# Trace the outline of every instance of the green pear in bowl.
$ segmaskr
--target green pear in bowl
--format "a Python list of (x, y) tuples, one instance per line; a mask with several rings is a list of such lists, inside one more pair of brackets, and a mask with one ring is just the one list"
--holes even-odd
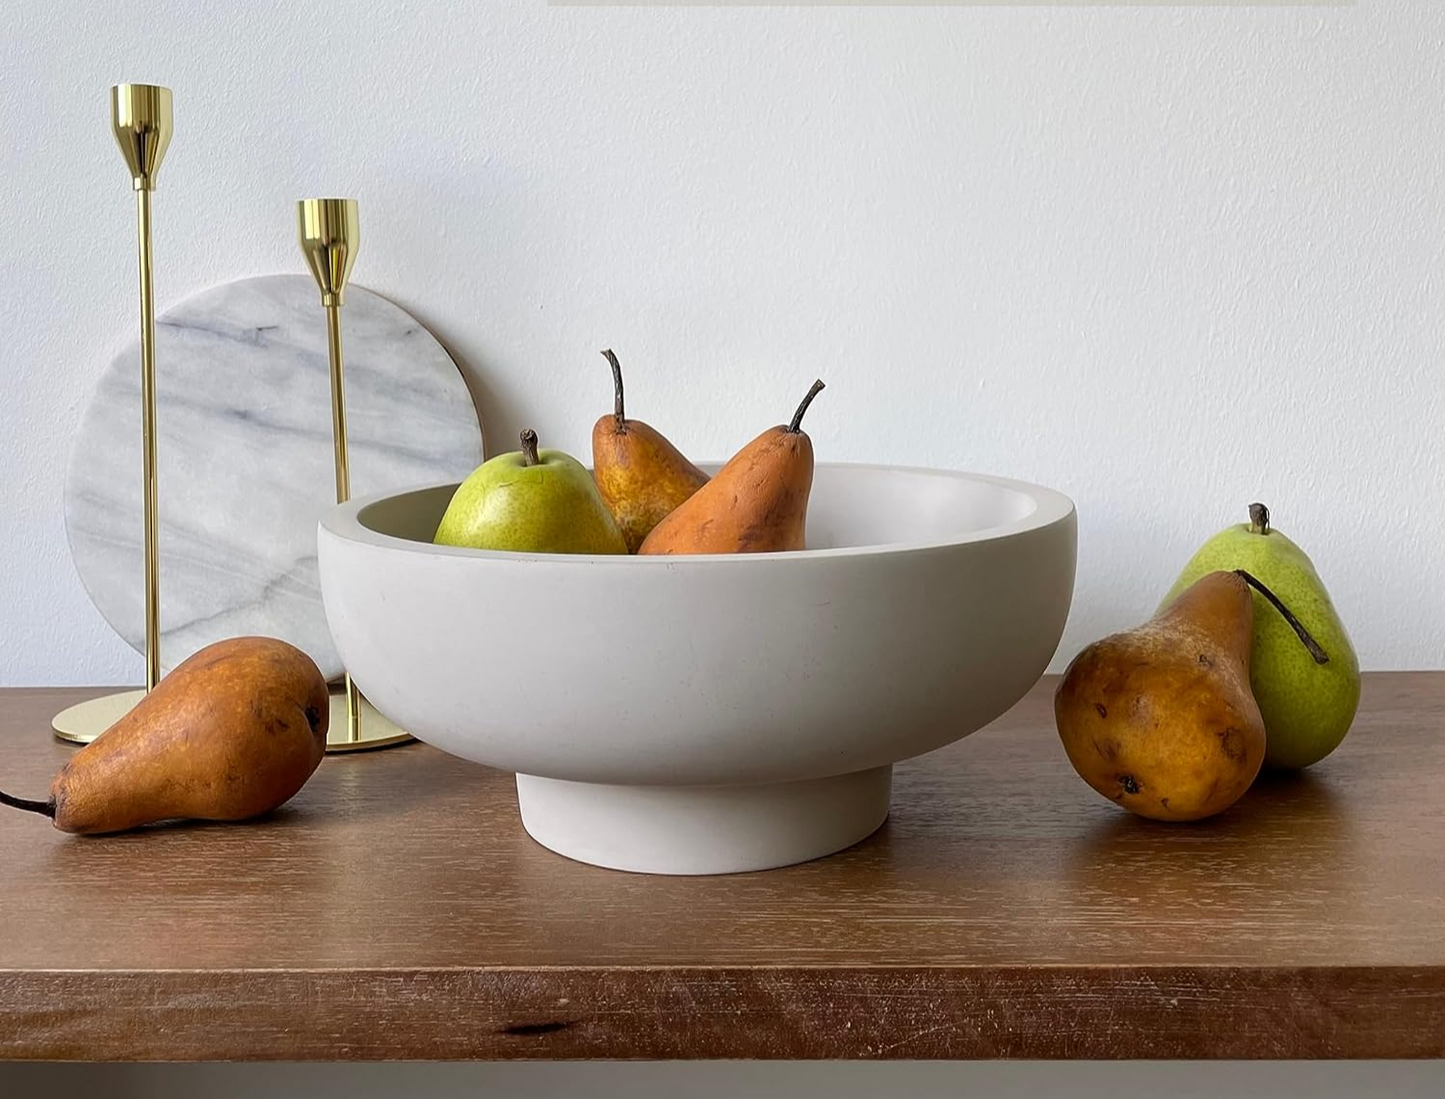
[(592, 476), (580, 462), (560, 450), (538, 450), (536, 433), (529, 429), (521, 433), (521, 450), (496, 456), (479, 466), (456, 490), (432, 538), (435, 544), (503, 551), (568, 554), (627, 554), (624, 537), (601, 497)]
[(1318, 762), (1334, 750), (1348, 732), (1357, 710), (1361, 684), (1357, 657), (1345, 628), (1310, 558), (1292, 541), (1270, 526), (1269, 509), (1257, 502), (1249, 507), (1250, 523), (1228, 527), (1206, 542), (1188, 563), (1161, 605), (1166, 606), (1203, 575), (1218, 570), (1246, 569), (1276, 593), (1319, 644), (1319, 654), (1306, 651), (1285, 619), (1256, 603), (1250, 684), (1266, 728), (1265, 767), (1296, 770)]

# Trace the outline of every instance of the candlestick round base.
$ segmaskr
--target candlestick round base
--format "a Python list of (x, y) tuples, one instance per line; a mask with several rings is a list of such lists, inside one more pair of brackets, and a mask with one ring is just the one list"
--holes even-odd
[(142, 689), (133, 689), (88, 700), (67, 708), (56, 715), (52, 721), (52, 729), (57, 739), (76, 744), (88, 744), (126, 714), (144, 697), (146, 692)]
[(329, 754), (377, 749), (411, 742), (414, 738), (379, 712), (363, 696), (359, 739), (351, 740), (348, 736), (346, 695), (344, 689), (332, 691), (330, 698), (330, 718), (326, 749)]
[[(380, 713), (363, 697), (359, 739), (353, 740), (348, 737), (345, 690), (333, 690), (330, 697), (330, 723), (328, 729), (327, 753), (337, 753), (377, 749), (412, 742), (412, 736)], [(66, 742), (83, 745), (91, 742), (127, 713), (146, 696), (144, 690), (136, 689), (103, 696), (73, 705), (53, 717), (52, 726), (56, 738)]]

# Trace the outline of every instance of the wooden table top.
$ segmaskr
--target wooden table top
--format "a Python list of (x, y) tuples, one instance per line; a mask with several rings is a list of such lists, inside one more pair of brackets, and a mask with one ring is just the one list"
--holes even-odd
[[(896, 769), (892, 818), (877, 835), (841, 855), (784, 870), (709, 879), (638, 877), (573, 863), (536, 846), (520, 828), (512, 778), (417, 745), (328, 759), (297, 799), (269, 819), (251, 824), (170, 826), (109, 838), (64, 837), (35, 815), (0, 812), (0, 1057), (84, 1059), (655, 1058), (1445, 1056), (1445, 672), (1368, 675), (1356, 729), (1330, 760), (1299, 776), (1263, 780), (1225, 816), (1197, 825), (1163, 825), (1127, 816), (1087, 788), (1071, 771), (1052, 727), (1049, 681), (987, 730)], [(0, 787), (41, 798), (70, 751), (49, 736), (50, 714), (94, 690), (0, 690)]]

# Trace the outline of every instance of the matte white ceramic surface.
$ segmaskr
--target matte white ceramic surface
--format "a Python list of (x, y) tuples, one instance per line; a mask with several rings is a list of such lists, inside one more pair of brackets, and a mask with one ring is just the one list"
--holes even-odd
[(674, 873), (705, 873), (764, 868), (823, 855), (867, 836), (885, 817), (890, 764), (947, 744), (987, 724), (1017, 701), (1043, 672), (1061, 636), (1073, 590), (1076, 526), (1073, 504), (1059, 493), (1013, 481), (951, 472), (824, 464), (817, 469), (809, 515), (807, 552), (650, 558), (516, 554), (434, 546), (429, 541), (455, 485), (359, 500), (326, 513), (318, 532), (322, 593), (335, 643), (360, 687), (378, 708), (423, 740), (461, 757), (516, 772), (524, 825), (541, 843), (577, 859), (626, 869)]
[[(161, 576), (161, 659), (167, 670), (210, 642), (246, 633), (281, 637), (308, 652), (330, 679), (343, 671), (325, 622), (316, 572), (314, 526), (335, 499), (326, 323), (315, 284), (309, 274), (246, 278), (205, 290), (164, 311), (157, 323), (157, 402)], [(482, 433), (466, 385), (444, 347), (408, 312), (359, 286), (349, 288), (343, 315), (352, 490), (355, 496), (465, 476), (482, 460)], [(116, 631), (136, 649), (143, 649), (142, 496), (138, 343), (132, 342), (103, 372), (78, 428), (65, 493), (66, 526), (77, 571), (97, 608)]]

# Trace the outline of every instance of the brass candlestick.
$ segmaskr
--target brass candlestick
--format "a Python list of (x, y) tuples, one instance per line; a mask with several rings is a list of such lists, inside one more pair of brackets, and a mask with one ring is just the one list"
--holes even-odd
[(172, 92), (167, 88), (142, 84), (118, 84), (111, 89), (111, 129), (132, 177), (137, 203), (137, 229), (140, 292), (142, 404), (144, 601), (146, 674), (145, 689), (108, 696), (69, 708), (54, 718), (53, 727), (59, 738), (85, 744), (100, 734), (156, 685), (160, 678), (159, 576), (154, 344), (155, 338), (151, 232), (151, 194), (173, 132)]
[[(302, 199), (297, 205), (298, 242), (320, 290), (321, 304), (326, 312), (330, 369), (336, 500), (339, 505), (350, 498), (350, 476), (347, 443), (344, 372), (340, 316), (346, 288), (360, 241), (358, 210), (356, 199)], [(344, 712), (333, 696), (331, 731), (328, 736), (328, 752), (383, 747), (408, 741), (410, 737), (373, 708), (361, 696), (348, 672), (344, 680)]]

